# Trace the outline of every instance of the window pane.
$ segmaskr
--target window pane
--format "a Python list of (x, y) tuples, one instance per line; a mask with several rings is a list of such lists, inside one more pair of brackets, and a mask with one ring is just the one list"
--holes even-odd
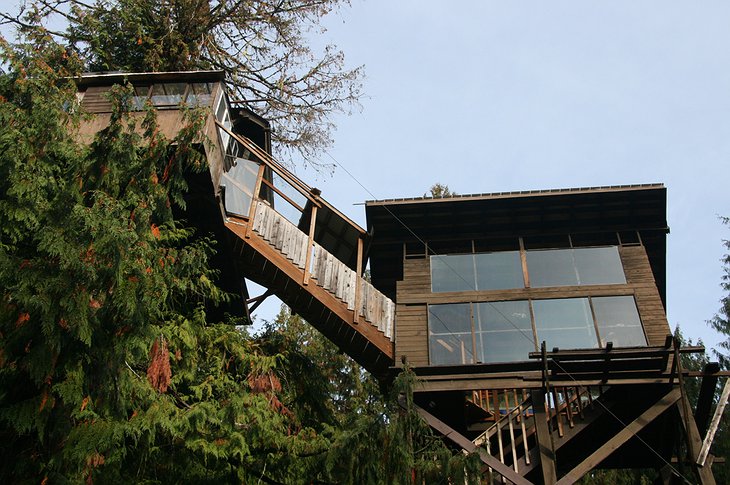
[(618, 347), (645, 346), (647, 343), (634, 298), (630, 296), (616, 296), (612, 297), (592, 297), (592, 302), (601, 339), (602, 347), (609, 341)]
[(186, 88), (186, 83), (169, 83), (167, 84), (153, 84), (151, 99), (154, 106), (173, 106), (179, 104), (181, 101)]
[(430, 361), (431, 365), (450, 364), (466, 364), (474, 362), (472, 346), (471, 310), (470, 303), (459, 304), (429, 305), (429, 341)]
[(620, 257), (616, 246), (610, 247), (582, 248), (573, 249), (575, 262), (578, 271), (579, 279), (579, 284), (584, 285), (611, 284), (625, 284), (626, 282)]
[(476, 254), (474, 257), (476, 267), (477, 287), (478, 290), (489, 290), (519, 288), (524, 288), (524, 283), (521, 262), (519, 251), (504, 251), (506, 252)]
[(187, 98), (187, 103), (193, 106), (210, 106), (212, 99), (212, 91), (210, 83), (192, 83)]
[(144, 85), (142, 86), (134, 86), (134, 90), (135, 94), (132, 100), (132, 104), (131, 109), (137, 111), (143, 110), (146, 102), (148, 98), (150, 86), (148, 85)]
[(445, 255), (431, 256), (432, 291), (437, 292), (460, 291), (472, 291), (476, 289), (474, 270), (474, 255), (469, 254), (465, 255)]
[(225, 204), (226, 212), (243, 216), (248, 216), (254, 188), (258, 172), (258, 164), (249, 160), (237, 158), (234, 164), (228, 172), (224, 173), (221, 182), (221, 186), (225, 187)]
[(530, 282), (531, 287), (565, 286), (578, 284), (578, 278), (573, 259), (573, 255), (571, 250), (559, 250), (552, 250), (527, 251), (527, 264)]
[(529, 352), (536, 351), (532, 329), (528, 301), (510, 301), (508, 302), (492, 302), (475, 304), (475, 314), (477, 357), (478, 361), (482, 363), (527, 361)]
[(546, 341), (548, 350), (557, 347), (561, 349), (598, 348), (598, 342), (587, 297), (570, 299), (533, 300), (533, 306), (538, 342)]

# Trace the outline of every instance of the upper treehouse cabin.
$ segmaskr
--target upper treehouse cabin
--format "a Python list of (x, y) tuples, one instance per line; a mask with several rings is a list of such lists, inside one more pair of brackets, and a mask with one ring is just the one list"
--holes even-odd
[(521, 384), (537, 366), (530, 353), (539, 352), (543, 340), (549, 350), (663, 347), (670, 330), (665, 314), (666, 189), (661, 185), (630, 186), (488, 194), (466, 196), (369, 201), (366, 205), (368, 229), (375, 235), (369, 251), (372, 283), (396, 302), (396, 359), (405, 358), (424, 378), (437, 380), (437, 374), (462, 374), (472, 381), (475, 373), (499, 372), (502, 381), (510, 369)]
[[(250, 314), (267, 296), (274, 294), (368, 370), (381, 377), (386, 376), (393, 363), (394, 304), (362, 277), (370, 238), (366, 232), (325, 200), (318, 189), (308, 186), (271, 156), (271, 134), (268, 122), (228, 96), (222, 70), (162, 73), (118, 73), (86, 74), (77, 80), (79, 105), (83, 111), (92, 115), (82, 122), (79, 135), (87, 141), (109, 124), (112, 108), (109, 92), (113, 85), (127, 84), (132, 86), (129, 117), (142, 121), (149, 106), (155, 110), (160, 132), (171, 140), (185, 124), (185, 111), (191, 108), (204, 109), (206, 118), (198, 147), (208, 163), (208, 172), (187, 174), (186, 210), (179, 215), (203, 235), (213, 234), (217, 242), (216, 255), (212, 263), (220, 273), (219, 286), (240, 298), (226, 306), (208, 309), (213, 318), (223, 317), (226, 312), (250, 318)], [(247, 293), (246, 278), (269, 289), (263, 295), (252, 297)]]

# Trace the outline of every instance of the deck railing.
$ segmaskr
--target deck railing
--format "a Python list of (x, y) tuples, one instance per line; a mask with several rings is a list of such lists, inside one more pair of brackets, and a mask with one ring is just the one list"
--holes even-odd
[(395, 304), (363, 278), (318, 244), (312, 241), (308, 234), (304, 233), (295, 225), (268, 205), (265, 201), (255, 200), (251, 224), (254, 231), (267, 241), (307, 275), (319, 285), (347, 305), (348, 309), (354, 312), (355, 308), (359, 307), (356, 314), (377, 328), (392, 341), (395, 309)]

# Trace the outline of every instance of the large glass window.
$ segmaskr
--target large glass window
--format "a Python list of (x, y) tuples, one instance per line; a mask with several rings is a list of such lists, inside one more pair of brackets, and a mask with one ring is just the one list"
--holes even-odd
[(477, 286), (477, 290), (491, 290), (521, 288), (524, 286), (524, 282), (520, 255), (519, 251), (506, 251), (504, 252), (474, 254), (475, 262)]
[(569, 286), (575, 285), (624, 284), (626, 282), (617, 246), (608, 247), (581, 248), (550, 250), (541, 250), (527, 251), (527, 264), (531, 287)]
[(478, 303), (474, 305), (476, 326), (475, 333), (478, 361), (485, 363), (524, 361), (528, 360), (528, 353), (536, 350), (532, 328), (529, 305), (528, 301), (504, 301), (502, 302), (494, 302)]
[(474, 254), (467, 254), (465, 255), (440, 255), (431, 257), (432, 285), (432, 291), (436, 292), (459, 291), (471, 291), (476, 290)]
[(459, 304), (433, 305), (429, 306), (429, 338), (430, 362), (437, 364), (450, 365), (468, 364), (474, 362), (473, 351), (473, 336), (471, 316), (471, 307), (469, 303)]
[[(526, 267), (531, 287), (573, 286), (580, 285), (623, 284), (627, 283), (617, 246), (603, 247), (537, 250), (526, 251)], [(451, 255), (436, 255), (431, 257), (432, 292), (515, 289), (524, 287), (523, 267), (519, 251), (506, 251), (502, 252)]]
[(616, 246), (605, 247), (577, 248), (572, 250), (578, 274), (579, 284), (584, 285), (615, 284), (626, 284), (622, 263)]
[(607, 342), (612, 342), (614, 346), (622, 347), (639, 346), (645, 346), (647, 342), (641, 323), (635, 301), (632, 296), (613, 296), (611, 297), (594, 297), (592, 300), (596, 321), (601, 338), (601, 345), (605, 346)]
[(545, 341), (548, 349), (557, 347), (563, 349), (598, 348), (598, 341), (589, 304), (587, 298), (532, 300), (538, 342)]
[(506, 251), (495, 253), (486, 253), (455, 255), (439, 255), (431, 257), (432, 291), (436, 292), (459, 291), (490, 290), (520, 288), (524, 286), (520, 255), (518, 251)]
[(572, 250), (568, 249), (559, 249), (555, 250), (547, 250), (527, 251), (526, 255), (528, 271), (530, 280), (530, 286), (535, 287), (564, 286), (579, 284), (578, 274), (574, 264)]
[(575, 298), (485, 302), (430, 305), (428, 317), (430, 358), (431, 365), (457, 365), (477, 362), (486, 363), (528, 361), (528, 353), (537, 350), (540, 342), (545, 341), (548, 348), (573, 349), (591, 349), (605, 346), (610, 340), (615, 347), (643, 346), (647, 343), (634, 299), (630, 296)]

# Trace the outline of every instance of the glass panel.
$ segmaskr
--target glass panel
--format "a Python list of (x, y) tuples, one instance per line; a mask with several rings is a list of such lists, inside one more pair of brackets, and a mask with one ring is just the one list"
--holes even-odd
[(246, 217), (249, 215), (250, 206), (258, 172), (259, 165), (253, 161), (237, 158), (234, 165), (228, 172), (224, 173), (221, 182), (221, 186), (225, 188), (225, 204), (226, 212)]
[(589, 303), (587, 298), (534, 300), (533, 305), (538, 342), (546, 341), (548, 350), (557, 347), (561, 349), (598, 348), (598, 343)]
[(151, 100), (154, 106), (175, 106), (181, 102), (187, 86), (187, 83), (167, 83), (165, 84), (154, 84), (152, 90)]
[(476, 268), (477, 290), (489, 290), (519, 288), (524, 288), (524, 283), (520, 255), (519, 251), (506, 251), (508, 252), (474, 254)]
[(571, 250), (541, 250), (537, 251), (527, 251), (527, 264), (530, 282), (531, 287), (542, 287), (578, 285), (578, 278), (573, 259), (573, 255)]
[(429, 349), (431, 365), (452, 365), (469, 364), (474, 362), (471, 321), (471, 305), (467, 303), (461, 304), (429, 305)]
[[(232, 126), (225, 96), (222, 93), (220, 99), (216, 113), (216, 119), (227, 128), (230, 130)], [(224, 129), (220, 128), (218, 130), (221, 141), (221, 147), (227, 147), (230, 136)]]
[[(273, 191), (272, 207), (280, 214), (296, 226), (300, 224), (303, 213), (301, 209), (304, 209), (308, 201), (304, 195), (281, 176), (273, 172), (271, 179), (273, 186), (286, 196), (285, 198), (275, 191)], [(305, 232), (309, 232), (310, 217), (304, 223)]]
[(604, 346), (609, 341), (618, 347), (645, 346), (647, 343), (634, 298), (630, 296), (615, 296), (613, 297), (593, 297), (592, 301), (599, 332), (601, 336), (601, 345)]
[(472, 291), (476, 289), (475, 276), (475, 262), (472, 254), (465, 255), (437, 255), (431, 256), (432, 291), (437, 292), (460, 291)]
[(135, 94), (132, 100), (132, 104), (131, 109), (137, 111), (143, 110), (149, 95), (150, 85), (144, 85), (142, 86), (134, 86), (134, 90)]
[(202, 106), (206, 107), (211, 105), (212, 99), (212, 88), (210, 83), (191, 83), (189, 93), (188, 91), (187, 103), (193, 106)]
[(530, 316), (529, 305), (528, 301), (509, 301), (505, 302), (475, 303), (475, 314), (477, 357), (478, 361), (482, 363), (528, 361), (528, 353), (536, 351)]
[(625, 284), (626, 282), (620, 257), (616, 246), (610, 247), (580, 248), (573, 249), (575, 263), (578, 271), (579, 279), (579, 284), (584, 285), (611, 284)]

